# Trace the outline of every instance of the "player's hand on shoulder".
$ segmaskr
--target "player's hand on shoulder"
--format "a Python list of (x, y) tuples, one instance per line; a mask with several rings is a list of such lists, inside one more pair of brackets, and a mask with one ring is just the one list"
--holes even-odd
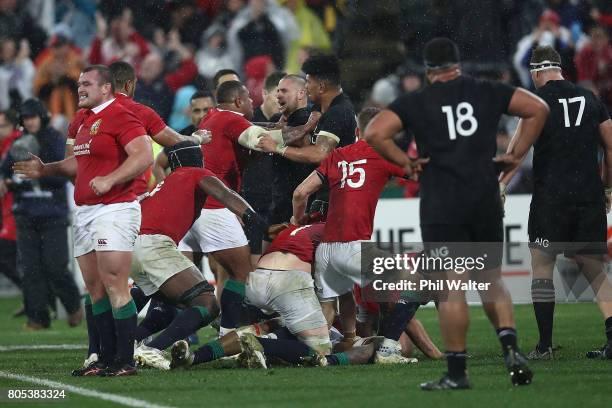
[(25, 161), (21, 161), (14, 163), (13, 168), (14, 172), (23, 176), (27, 179), (37, 179), (43, 176), (44, 165), (39, 157), (30, 153), (30, 159)]

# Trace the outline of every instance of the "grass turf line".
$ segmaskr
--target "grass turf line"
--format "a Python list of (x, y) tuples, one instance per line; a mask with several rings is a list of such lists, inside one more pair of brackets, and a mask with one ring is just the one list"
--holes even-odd
[[(276, 368), (266, 371), (235, 369), (220, 369), (218, 364), (202, 365), (195, 369), (172, 372), (140, 370), (138, 376), (127, 378), (72, 378), (69, 371), (83, 363), (85, 350), (40, 350), (0, 352), (0, 369), (14, 373), (48, 379), (77, 386), (154, 402), (159, 404), (183, 407), (279, 406), (303, 407), (324, 406), (328, 407), (367, 406), (430, 406), (451, 404), (455, 407), (501, 407), (510, 406), (601, 407), (608, 406), (612, 381), (612, 361), (590, 361), (583, 354), (604, 344), (603, 323), (596, 304), (557, 304), (554, 343), (562, 346), (556, 361), (531, 363), (535, 376), (532, 386), (516, 388), (512, 387), (502, 361), (499, 343), (481, 308), (471, 308), (471, 325), (469, 335), (469, 371), (474, 389), (467, 392), (441, 393), (424, 393), (417, 388), (422, 381), (438, 378), (445, 369), (445, 362), (421, 360), (420, 364), (405, 366), (376, 366), (317, 368)], [(50, 331), (28, 332), (21, 329), (24, 319), (10, 319), (10, 312), (19, 305), (18, 299), (0, 299), (0, 345), (82, 344), (87, 340), (84, 325), (71, 330), (64, 321), (54, 321)], [(537, 342), (537, 331), (531, 305), (516, 306), (519, 344), (526, 353)], [(432, 309), (422, 309), (417, 314), (437, 344), (440, 340), (436, 312)], [(71, 394), (68, 399), (52, 406), (114, 406), (107, 402)], [(0, 388), (34, 389), (32, 384), (0, 379)], [(38, 403), (15, 402), (12, 407), (43, 406)], [(208, 328), (199, 332), (201, 342), (212, 334)], [(7, 400), (0, 396), (1, 405), (6, 407)]]

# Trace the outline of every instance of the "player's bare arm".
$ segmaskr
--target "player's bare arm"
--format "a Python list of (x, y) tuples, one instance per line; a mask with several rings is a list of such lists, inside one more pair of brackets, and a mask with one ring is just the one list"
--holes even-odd
[(514, 137), (515, 141), (509, 147), (506, 159), (511, 162), (505, 172), (509, 172), (516, 168), (540, 135), (549, 113), (549, 108), (547, 104), (544, 100), (532, 93), (522, 88), (517, 88), (510, 101), (508, 108), (508, 113), (521, 118), (521, 125)]
[(13, 171), (24, 176), (28, 179), (37, 179), (42, 177), (61, 176), (72, 179), (76, 176), (77, 167), (77, 163), (74, 155), (70, 156), (63, 160), (57, 162), (47, 163), (43, 163), (41, 159), (37, 156), (30, 154), (31, 159), (26, 161), (16, 162), (13, 167)]
[(162, 146), (167, 147), (173, 146), (177, 143), (184, 141), (188, 141), (197, 144), (206, 144), (210, 142), (212, 138), (210, 132), (203, 130), (199, 130), (195, 132), (191, 135), (182, 135), (177, 132), (169, 127), (167, 125), (163, 130), (151, 137), (154, 141)]
[(97, 195), (102, 195), (109, 191), (114, 186), (128, 181), (133, 179), (146, 170), (149, 166), (153, 164), (151, 144), (147, 135), (142, 135), (132, 140), (125, 146), (125, 150), (128, 155), (127, 159), (115, 170), (106, 176), (98, 176), (91, 180), (90, 186)]
[(166, 170), (169, 166), (169, 162), (166, 153), (162, 150), (157, 156), (153, 165), (152, 171), (155, 179), (158, 183), (162, 181), (166, 178)]
[(335, 149), (338, 144), (339, 139), (333, 134), (318, 134), (316, 144), (303, 147), (286, 146), (280, 154), (281, 154), (288, 159), (297, 162), (318, 165)]
[(319, 174), (314, 170), (294, 191), (292, 203), (293, 203), (293, 215), (290, 222), (295, 225), (299, 225), (301, 220), (305, 218), (306, 209), (309, 196), (320, 189), (322, 187), (323, 183)]
[(380, 154), (387, 160), (405, 169), (406, 175), (417, 174), (422, 171), (422, 166), (429, 162), (429, 158), (420, 158), (416, 160), (411, 160), (395, 143), (393, 139), (395, 135), (403, 130), (403, 126), (400, 118), (393, 112), (389, 110), (383, 110), (372, 119), (365, 131), (365, 135), (364, 139)]
[(612, 161), (612, 120), (608, 119), (599, 125), (599, 130), (604, 150), (604, 156), (606, 167), (605, 165), (603, 176), (604, 185), (606, 189), (606, 209), (609, 214), (612, 203)]
[(286, 126), (282, 128), (282, 135), (285, 146), (290, 146), (310, 135), (314, 131), (321, 116), (321, 112), (313, 111), (310, 115), (308, 121), (303, 125), (292, 127)]

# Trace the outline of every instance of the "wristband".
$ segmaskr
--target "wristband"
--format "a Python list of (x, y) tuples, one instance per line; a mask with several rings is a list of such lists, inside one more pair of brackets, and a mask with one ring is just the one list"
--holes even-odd
[(501, 182), (499, 184), (500, 192), (503, 196), (504, 195), (506, 194), (507, 186), (505, 183)]
[(606, 187), (605, 189), (605, 193), (608, 194), (612, 194), (612, 187)]
[(286, 149), (287, 151), (287, 146), (282, 145), (278, 144), (276, 148), (276, 153), (279, 154), (284, 157), (285, 153)]
[(201, 145), (203, 141), (203, 137), (198, 134), (194, 133), (193, 132), (192, 137), (196, 139), (198, 143), (199, 144)]
[(75, 141), (75, 139), (71, 138), (67, 138), (66, 141), (66, 145), (74, 145)]

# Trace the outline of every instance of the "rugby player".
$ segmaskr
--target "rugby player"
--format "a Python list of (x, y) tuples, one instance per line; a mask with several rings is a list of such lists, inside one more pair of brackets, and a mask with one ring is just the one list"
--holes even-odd
[(312, 115), (302, 129), (306, 129), (310, 125), (317, 123), (314, 131), (315, 141), (305, 146), (290, 146), (293, 142), (293, 136), (283, 138), (284, 142), (280, 142), (269, 134), (262, 136), (259, 140), (258, 147), (267, 152), (278, 154), (292, 161), (314, 165), (319, 165), (336, 146), (342, 147), (354, 143), (356, 123), (354, 109), (348, 97), (342, 92), (339, 62), (335, 56), (329, 55), (318, 55), (311, 57), (304, 62), (302, 70), (306, 75), (306, 89), (309, 100), (320, 108), (321, 116), (317, 120), (317, 115)]
[(265, 356), (272, 356), (294, 364), (305, 363), (304, 357), (310, 357), (308, 365), (339, 365), (367, 363), (373, 353), (373, 346), (361, 348), (357, 347), (348, 352), (330, 354), (332, 349), (327, 324), (313, 288), (311, 272), (315, 250), (323, 235), (324, 224), (319, 222), (302, 226), (290, 226), (282, 231), (274, 240), (259, 261), (256, 270), (250, 273), (247, 282), (245, 300), (252, 305), (278, 313), (285, 327), (279, 329), (262, 337), (255, 337), (253, 334), (262, 335), (261, 326), (253, 326), (239, 329), (192, 352), (186, 342), (182, 340), (175, 343), (172, 348), (172, 368), (186, 367), (241, 353), (238, 359), (251, 368), (258, 367), (267, 368)]
[[(273, 155), (272, 159), (273, 167), (273, 179), (271, 199), (270, 216), (269, 220), (272, 225), (290, 221), (292, 213), (292, 196), (295, 189), (315, 168), (313, 164), (295, 162), (280, 155)], [(304, 125), (308, 122), (311, 112), (307, 105), (306, 82), (302, 77), (295, 75), (287, 75), (278, 82), (277, 97), (280, 111), (287, 126), (294, 128)], [(308, 137), (300, 140), (301, 145), (311, 142)]]
[[(184, 252), (196, 252), (207, 253), (220, 263), (230, 276), (225, 282), (220, 296), (221, 314), (221, 334), (243, 325), (244, 310), (242, 306), (244, 295), (244, 284), (248, 274), (252, 269), (249, 246), (243, 229), (235, 215), (213, 197), (208, 197), (200, 218), (195, 223), (179, 244), (179, 249)], [(230, 188), (235, 191), (240, 191), (242, 173), (246, 164), (249, 152), (244, 146), (253, 147), (253, 140), (257, 140), (266, 130), (249, 122), (253, 116), (252, 101), (245, 86), (236, 81), (228, 81), (221, 84), (217, 90), (217, 108), (212, 108), (199, 125), (199, 129), (204, 129), (215, 135), (210, 143), (201, 147), (206, 158), (205, 167), (214, 173)]]
[(245, 225), (258, 224), (263, 231), (264, 222), (238, 194), (230, 190), (211, 172), (203, 168), (203, 156), (199, 146), (188, 142), (182, 142), (169, 149), (169, 159), (172, 173), (162, 182), (141, 202), (142, 214), (142, 225), (135, 246), (133, 271), (132, 276), (145, 295), (163, 299), (166, 303), (183, 309), (163, 332), (145, 346), (143, 345), (136, 349), (135, 357), (138, 362), (164, 369), (169, 369), (168, 362), (160, 353), (177, 340), (184, 338), (210, 323), (219, 314), (213, 287), (206, 281), (193, 263), (181, 254), (177, 247), (178, 243), (201, 213), (203, 205), (208, 196), (212, 196), (228, 209), (241, 218)]
[[(133, 101), (137, 79), (134, 68), (128, 62), (118, 61), (109, 65), (109, 69), (115, 81), (115, 99), (124, 106), (140, 120), (147, 133), (156, 142), (164, 146), (171, 146), (183, 140), (192, 141), (198, 143), (206, 143), (211, 139), (202, 132), (193, 136), (189, 135), (182, 136), (166, 125), (159, 115), (150, 107)], [(88, 357), (85, 361), (85, 367), (97, 360), (92, 354), (97, 354), (95, 345), (100, 341), (96, 339), (97, 334), (91, 321), (92, 317), (91, 309), (92, 307), (90, 295), (86, 293), (85, 300), (86, 315), (90, 348)], [(80, 109), (69, 125), (67, 136), (66, 157), (73, 155), (73, 142), (88, 113), (88, 109)], [(135, 180), (133, 187), (135, 195), (139, 196), (149, 191), (149, 183), (153, 171), (149, 168)]]
[(74, 139), (74, 155), (69, 155), (62, 161), (44, 164), (39, 158), (14, 164), (15, 171), (29, 178), (59, 175), (75, 179), (75, 201), (77, 205), (74, 228), (74, 252), (92, 302), (93, 316), (100, 338), (100, 361), (88, 367), (74, 371), (72, 375), (84, 375), (119, 376), (136, 374), (133, 358), (134, 333), (136, 326), (136, 307), (130, 295), (128, 280), (133, 248), (140, 226), (141, 217), (140, 208), (133, 190), (134, 181), (152, 164), (152, 150), (147, 133), (139, 119), (115, 99), (115, 81), (107, 66), (94, 65), (83, 69), (78, 82), (79, 107), (88, 109)]
[[(361, 242), (370, 240), (373, 232), (373, 224), (376, 207), (380, 194), (390, 177), (404, 177), (405, 170), (386, 161), (361, 138), (361, 133), (357, 132), (358, 142), (332, 151), (316, 170), (297, 187), (293, 196), (293, 216), (290, 223), (297, 224), (304, 216), (307, 201), (310, 195), (327, 185), (330, 191), (329, 212), (321, 245), (316, 249), (315, 282), (318, 296), (328, 323), (331, 325), (335, 312), (334, 308), (337, 297), (348, 295), (351, 302), (353, 285), (362, 285)], [(409, 361), (401, 356), (401, 347), (398, 340), (420, 304), (407, 298), (400, 301), (395, 305), (393, 316), (385, 329), (385, 340), (376, 353), (376, 361), (380, 363), (404, 363)], [(351, 309), (351, 322), (343, 326), (344, 331), (355, 334), (355, 312)], [(366, 110), (360, 116), (365, 126), (376, 111)], [(403, 293), (410, 298), (412, 293)]]
[[(267, 219), (269, 215), (272, 186), (270, 182), (273, 178), (272, 155), (253, 151), (249, 160), (249, 164), (244, 170), (242, 177), (243, 182), (240, 193), (245, 198), (258, 214)], [(280, 117), (279, 108), (276, 96), (277, 87), (281, 78), (285, 76), (285, 72), (274, 72), (266, 77), (262, 91), (263, 104), (255, 109), (252, 120), (255, 124), (262, 125), (277, 122)], [(247, 227), (246, 233), (251, 251), (252, 264), (255, 264), (262, 253), (262, 246), (263, 238), (262, 231), (254, 231)]]
[[(443, 243), (472, 242), (489, 243), (487, 248), (495, 253), (487, 258), (487, 271), (481, 271), (472, 278), (481, 279), (486, 275), (491, 285), (486, 293), (480, 292), (484, 308), (498, 335), (512, 383), (516, 385), (529, 384), (533, 376), (518, 348), (512, 302), (501, 278), (501, 247), (503, 240), (502, 212), (499, 185), (493, 158), (496, 152), (496, 130), (501, 115), (505, 113), (521, 117), (523, 122), (517, 142), (509, 153), (497, 160), (504, 166), (515, 167), (540, 133), (548, 113), (548, 106), (541, 99), (525, 90), (500, 83), (474, 79), (461, 73), (459, 50), (450, 39), (438, 38), (429, 41), (424, 50), (426, 75), (430, 85), (419, 91), (402, 96), (375, 117), (366, 130), (366, 140), (385, 158), (410, 173), (422, 165), (408, 157), (393, 141), (393, 136), (407, 128), (414, 133), (419, 152), (427, 154), (430, 161), (425, 165), (421, 178), (420, 221), (423, 241), (432, 252)], [(468, 325), (468, 308), (462, 291), (448, 291), (448, 300), (439, 302), (439, 321), (446, 351), (448, 371), (440, 380), (421, 384), (423, 390), (463, 389), (470, 388), (466, 367), (466, 336)], [(447, 279), (455, 280), (462, 276), (447, 270)]]
[[(590, 91), (575, 85), (563, 78), (560, 54), (551, 47), (537, 47), (532, 53), (530, 66), (532, 79), (537, 90), (536, 94), (546, 101), (550, 107), (550, 114), (534, 147), (533, 167), (534, 187), (529, 218), (529, 237), (533, 272), (531, 290), (534, 310), (539, 332), (539, 340), (533, 351), (528, 354), (529, 359), (553, 359), (552, 338), (555, 301), (555, 289), (553, 283), (553, 272), (557, 254), (564, 251), (572, 254), (594, 290), (599, 307), (604, 318), (607, 343), (602, 349), (587, 354), (594, 357), (612, 358), (612, 286), (604, 270), (603, 256), (607, 252), (606, 239), (607, 222), (605, 213), (609, 212), (612, 187), (612, 122), (604, 104)], [(605, 158), (604, 176), (605, 194), (598, 166), (598, 146), (604, 146)], [(509, 183), (513, 173), (501, 176), (502, 188)]]

